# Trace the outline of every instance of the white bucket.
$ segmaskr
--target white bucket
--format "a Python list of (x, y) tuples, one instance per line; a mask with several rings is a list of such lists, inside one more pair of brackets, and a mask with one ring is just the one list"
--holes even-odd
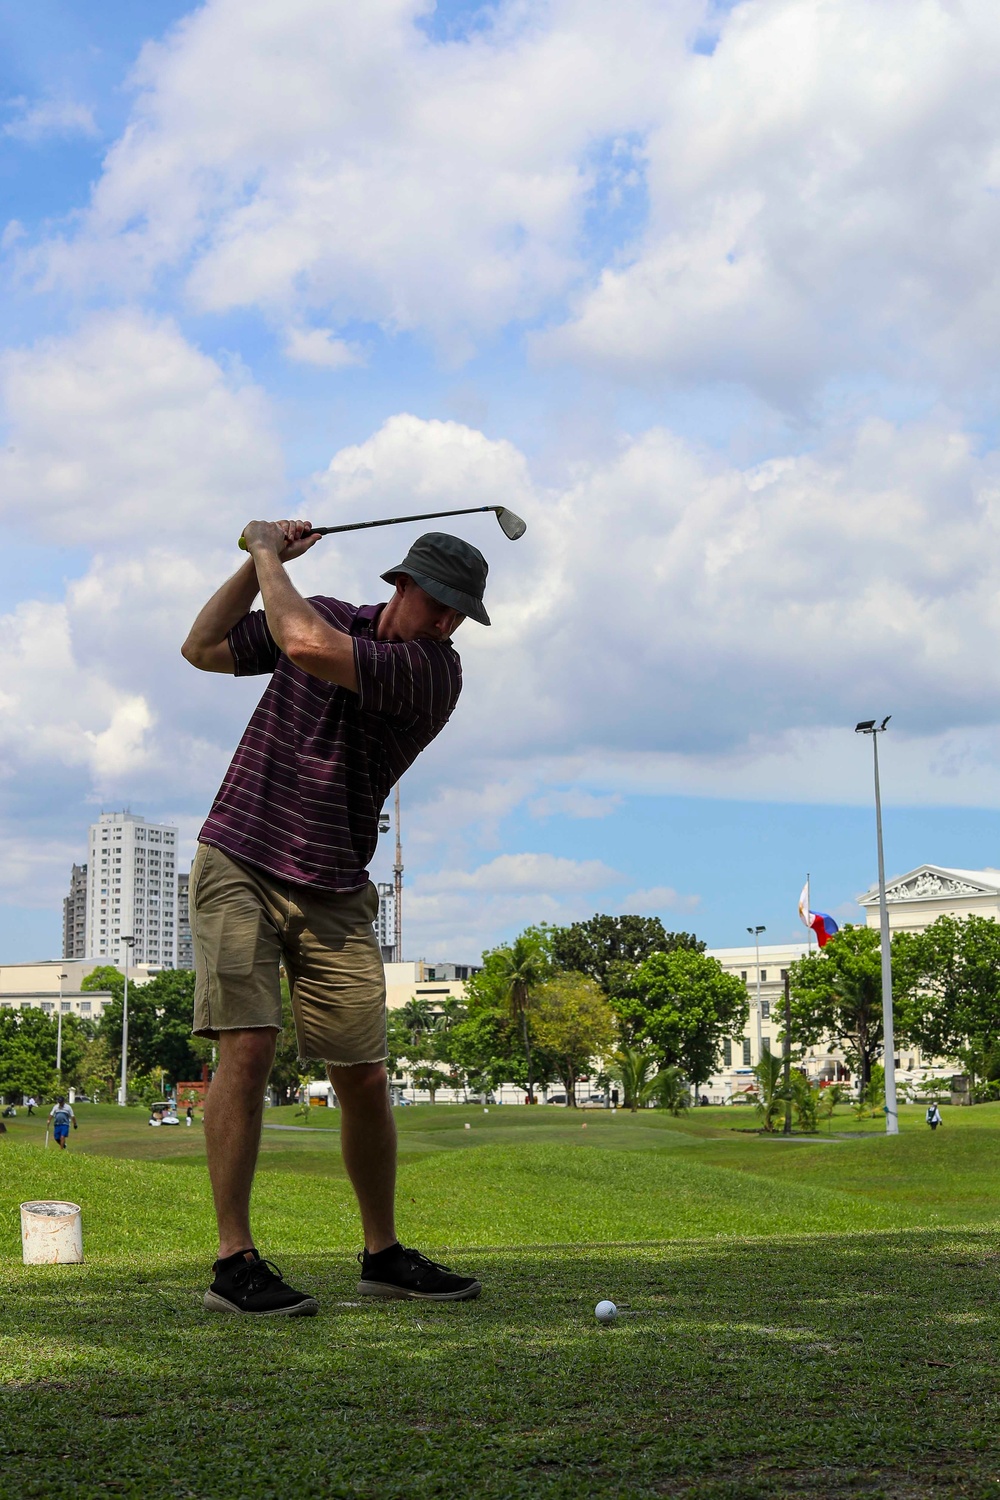
[(22, 1250), (24, 1264), (56, 1264), (79, 1263), (83, 1261), (81, 1206), (69, 1202), (57, 1201), (35, 1201), (21, 1204)]

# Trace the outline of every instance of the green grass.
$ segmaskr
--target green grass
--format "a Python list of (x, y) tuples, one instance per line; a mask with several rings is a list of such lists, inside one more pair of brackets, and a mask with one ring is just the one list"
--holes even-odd
[[(922, 1110), (905, 1111), (898, 1140), (849, 1129), (838, 1115), (831, 1140), (778, 1142), (747, 1134), (750, 1112), (702, 1109), (685, 1118), (443, 1106), (401, 1110), (400, 1216), (403, 1236), (482, 1276), (484, 1297), (469, 1306), (360, 1305), (355, 1290), (356, 1214), (339, 1162), (336, 1112), (269, 1111), (268, 1123), (309, 1124), (309, 1131), (266, 1131), (254, 1204), (259, 1242), (292, 1278), (321, 1297), (319, 1318), (261, 1325), (206, 1314), (199, 1303), (213, 1247), (201, 1128), (149, 1130), (140, 1112), (83, 1105), (69, 1153), (42, 1150), (44, 1123), (17, 1118), (0, 1141), (0, 1469), (10, 1496), (170, 1496), (533, 1497), (850, 1497), (999, 1496), (1000, 1106), (948, 1111), (937, 1135), (921, 1128)], [(83, 1204), (86, 1262), (82, 1267), (21, 1266), (18, 1202), (63, 1195)], [(628, 1313), (611, 1329), (595, 1324), (593, 1305), (609, 1295)]]

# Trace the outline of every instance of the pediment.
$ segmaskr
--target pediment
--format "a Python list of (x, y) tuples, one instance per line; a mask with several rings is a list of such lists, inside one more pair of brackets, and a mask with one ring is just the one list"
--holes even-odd
[[(896, 902), (931, 901), (950, 898), (984, 896), (1000, 900), (1000, 872), (993, 878), (994, 872), (982, 872), (982, 878), (977, 878), (978, 872), (952, 871), (945, 868), (926, 865), (888, 883), (886, 889), (886, 903)], [(876, 885), (858, 899), (862, 906), (874, 905), (878, 900), (878, 889)]]

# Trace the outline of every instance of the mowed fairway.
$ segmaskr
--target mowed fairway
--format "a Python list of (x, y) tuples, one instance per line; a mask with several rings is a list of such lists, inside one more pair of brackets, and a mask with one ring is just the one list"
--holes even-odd
[[(339, 1161), (336, 1111), (269, 1111), (266, 1128), (255, 1202), (259, 1244), (293, 1280), (321, 1297), (318, 1319), (257, 1323), (208, 1315), (200, 1306), (213, 1247), (201, 1127), (150, 1130), (141, 1111), (82, 1106), (69, 1154), (42, 1150), (44, 1122), (19, 1116), (0, 1140), (0, 1456), (5, 1488), (12, 1496), (433, 1496), (1000, 1496), (1000, 1253), (1000, 1106), (948, 1111), (936, 1136), (921, 1125), (922, 1111), (904, 1111), (902, 1136), (889, 1141), (844, 1113), (821, 1140), (760, 1140), (748, 1111), (697, 1110), (690, 1118), (451, 1106), (399, 1110), (401, 1236), (483, 1279), (484, 1297), (473, 1305), (361, 1304), (356, 1294), (357, 1219)], [(30, 1268), (20, 1265), (18, 1202), (33, 1197), (68, 1197), (84, 1205), (85, 1266)], [(593, 1307), (609, 1296), (627, 1313), (610, 1329), (595, 1324)]]

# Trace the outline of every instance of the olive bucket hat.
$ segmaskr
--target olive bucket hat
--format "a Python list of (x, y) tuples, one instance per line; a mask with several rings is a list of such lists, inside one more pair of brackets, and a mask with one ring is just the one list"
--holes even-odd
[(480, 551), (464, 540), (446, 533), (432, 532), (423, 535), (416, 540), (401, 563), (380, 575), (386, 582), (394, 583), (397, 574), (406, 574), (435, 600), (486, 626), (491, 623), (482, 601), (488, 572), (488, 564)]

